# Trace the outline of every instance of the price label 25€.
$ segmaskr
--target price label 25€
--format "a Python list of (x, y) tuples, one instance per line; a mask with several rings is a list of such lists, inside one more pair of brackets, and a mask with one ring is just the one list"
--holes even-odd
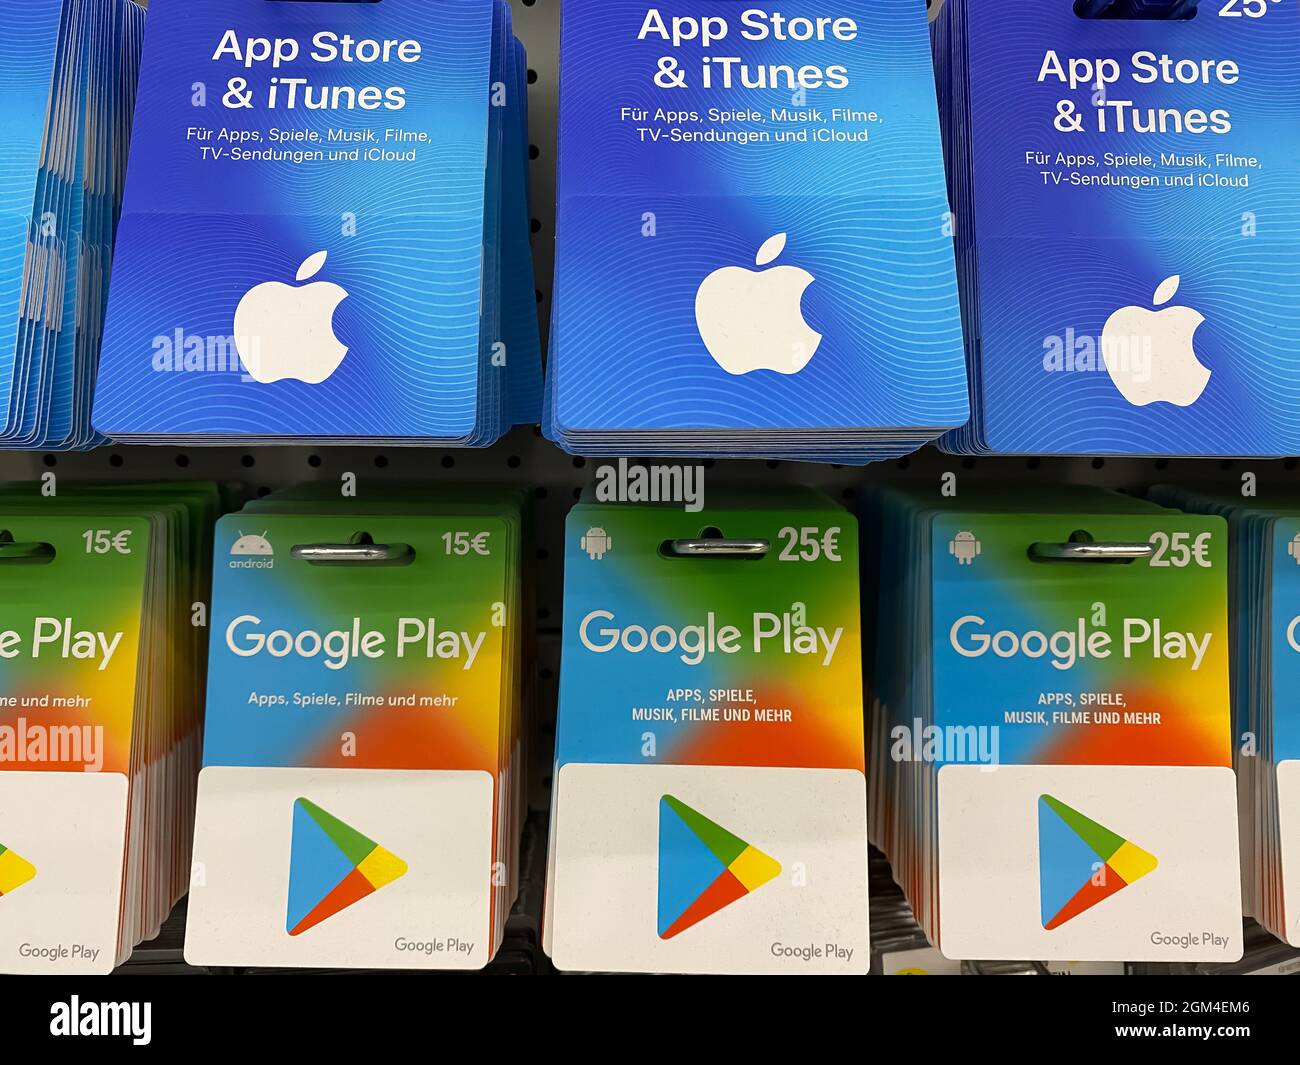
[(843, 532), (839, 526), (823, 529), (816, 527), (787, 527), (780, 530), (779, 537), (782, 543), (779, 559), (783, 562), (816, 562), (823, 558), (831, 562), (841, 562), (840, 541)]
[(1202, 568), (1212, 568), (1213, 564), (1209, 554), (1213, 536), (1212, 532), (1204, 532), (1194, 535), (1188, 532), (1168, 532), (1157, 531), (1149, 538), (1154, 550), (1149, 564), (1153, 568), (1187, 568), (1190, 564)]

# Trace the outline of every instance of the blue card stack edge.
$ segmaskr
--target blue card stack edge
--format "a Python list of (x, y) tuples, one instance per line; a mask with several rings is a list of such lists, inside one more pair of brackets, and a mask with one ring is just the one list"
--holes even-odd
[(111, 182), (119, 179), (128, 133), (145, 11), (131, 0), (42, 0), (14, 13), (4, 35), (3, 120), (8, 148), (0, 180), (0, 223), (13, 240), (0, 263), (0, 297), (13, 313), (0, 337), (0, 447), (56, 451), (84, 448), (94, 442), (89, 413), (102, 309), (103, 275), (111, 255), (116, 214), (112, 209)]

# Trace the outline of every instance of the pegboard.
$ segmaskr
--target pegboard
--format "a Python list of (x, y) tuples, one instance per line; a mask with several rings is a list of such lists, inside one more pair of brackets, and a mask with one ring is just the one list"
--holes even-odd
[[(198, 478), (243, 485), (252, 495), (307, 481), (340, 484), (344, 474), (355, 474), (359, 496), (380, 482), (436, 484), (490, 483), (523, 486), (531, 490), (537, 597), (539, 719), (533, 752), (531, 805), (541, 814), (549, 792), (559, 654), (565, 517), (576, 498), (592, 482), (601, 460), (567, 456), (533, 429), (521, 428), (484, 450), (310, 446), (182, 448), (137, 446), (104, 448), (79, 455), (0, 451), (0, 480), (37, 481), (42, 478), (109, 481)], [(1065, 458), (960, 458), (928, 448), (908, 458), (861, 468), (768, 460), (726, 461), (703, 460), (705, 493), (716, 487), (749, 487), (760, 491), (774, 483), (798, 483), (819, 488), (851, 509), (864, 485), (886, 482), (933, 486), (937, 493), (943, 475), (956, 474), (958, 496), (966, 485), (995, 480), (1022, 484), (1027, 507), (1032, 507), (1038, 486), (1077, 482), (1137, 493), (1160, 481), (1233, 490), (1248, 472), (1257, 478), (1259, 499), (1267, 501), (1270, 491), (1300, 484), (1300, 463), (1293, 459), (1271, 461)], [(553, 268), (559, 19), (561, 0), (512, 0), (515, 31), (528, 49), (531, 227), (536, 270), (538, 315), (546, 338)], [(160, 945), (136, 952), (134, 971), (179, 971), (182, 911), (178, 911)], [(884, 891), (873, 902), (873, 927), (898, 926), (903, 942), (916, 942), (910, 915), (898, 912), (902, 901)], [(545, 836), (536, 819), (526, 840), (534, 851), (543, 846)], [(539, 891), (541, 851), (529, 860), (538, 868), (529, 891)], [(933, 17), (944, 0), (925, 0)], [(520, 913), (539, 908), (523, 900)], [(1024, 964), (1011, 971), (1035, 971)]]

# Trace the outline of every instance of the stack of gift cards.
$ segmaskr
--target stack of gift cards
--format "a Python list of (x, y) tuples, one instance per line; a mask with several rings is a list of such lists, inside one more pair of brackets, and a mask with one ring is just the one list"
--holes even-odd
[(193, 964), (309, 967), (478, 969), (494, 957), (515, 895), (521, 818), (522, 521), (515, 494), (481, 492), (463, 499), (393, 491), (361, 502), (309, 488), (269, 496), (217, 524), (208, 703), (185, 952)]
[(1300, 498), (1293, 493), (1266, 502), (1163, 486), (1152, 490), (1153, 497), (1191, 511), (1221, 515), (1228, 520), (1232, 560), (1230, 596), (1234, 661), (1233, 702), (1241, 834), (1242, 877), (1245, 911), (1281, 939), (1300, 945), (1300, 825), (1290, 811), (1300, 809), (1300, 712), (1294, 703), (1300, 683)]
[(676, 973), (864, 973), (870, 968), (856, 527), (853, 518), (817, 493), (787, 489), (714, 502), (697, 514), (665, 507), (579, 503), (567, 519), (563, 642), (544, 946), (560, 969)]
[(0, 486), (0, 868), (0, 972), (107, 973), (156, 931), (188, 884), (194, 796), (202, 721), (203, 630), (192, 622), (207, 596), (208, 540), (219, 503), (215, 485), (61, 486), (57, 499), (46, 498), (33, 485)]
[(903, 455), (967, 419), (967, 402), (954, 262), (925, 14), (914, 0), (849, 0), (832, 16), (811, 0), (793, 0), (772, 11), (700, 0), (676, 3), (671, 12), (633, 0), (567, 0), (562, 12), (556, 271), (548, 368), (547, 435), (572, 453), (767, 456), (852, 463)]
[(1300, 446), (1300, 200), (1300, 7), (1294, 4), (1210, 5), (1177, 0), (1056, 0), (1036, 5), (1032, 19), (1002, 0), (948, 0), (933, 24), (935, 60), (956, 230), (972, 398), (970, 424), (944, 438), (943, 447), (958, 453), (1202, 455), (1290, 455)]
[(123, 442), (204, 444), (381, 441), (394, 445), (485, 446), (515, 424), (537, 421), (540, 404), (540, 356), (526, 204), (526, 63), (504, 0), (470, 0), (431, 7), (422, 0), (386, 0), (382, 3), (268, 3), (264, 0), (154, 0), (140, 79), (144, 106), (137, 117), (94, 415), (98, 430)]
[(0, 127), (5, 133), (5, 157), (0, 169), (0, 220), (7, 250), (0, 258), (0, 296), (5, 308), (0, 331), (0, 447), (63, 450), (88, 447), (96, 441), (90, 414), (111, 255), (119, 210), (145, 11), (130, 0), (39, 0), (7, 11), (0, 39)]
[(873, 630), (870, 808), (873, 840), (885, 851), (922, 927), (942, 953), (954, 959), (1229, 961), (1242, 954), (1236, 803), (1228, 700), (1227, 533), (1223, 519), (1162, 509), (1153, 503), (1086, 489), (1037, 494), (1028, 514), (1022, 491), (992, 489), (976, 498), (941, 500), (888, 491), (871, 498), (864, 519), (864, 536), (880, 546), (867, 569), (878, 611)]

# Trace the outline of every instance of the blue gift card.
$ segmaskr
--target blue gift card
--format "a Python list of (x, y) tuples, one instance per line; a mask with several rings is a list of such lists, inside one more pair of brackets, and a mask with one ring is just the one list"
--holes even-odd
[(997, 0), (950, 0), (937, 22), (935, 39), (951, 158), (976, 413), (970, 431), (946, 439), (954, 450), (1165, 455), (1289, 455), (1300, 443), (1300, 204), (1294, 193), (1300, 178), (1300, 11), (1295, 4), (1117, 4), (1096, 3), (1104, 18), (1081, 17), (1073, 0), (1037, 4), (1033, 19)]
[(862, 456), (874, 446), (897, 452), (964, 421), (967, 413), (954, 262), (925, 17), (910, 0), (841, 4), (834, 14), (803, 0), (769, 11), (737, 2), (686, 2), (663, 8), (634, 0), (568, 0), (563, 10), (555, 328), (552, 343), (550, 431), (566, 445), (678, 446), (704, 440), (710, 452), (751, 451), (759, 441), (784, 452), (833, 447)]
[(478, 0), (430, 5), (414, 0), (364, 4), (291, 4), (249, 0), (159, 0), (153, 6), (141, 80), (142, 106), (137, 115), (95, 410), (96, 428), (118, 439), (258, 440), (391, 438), (486, 444), (506, 428), (506, 375), (529, 367), (528, 351), (517, 365), (500, 356), (503, 217), (508, 202), (502, 174), (506, 149), (520, 150), (513, 51), (504, 5)]

